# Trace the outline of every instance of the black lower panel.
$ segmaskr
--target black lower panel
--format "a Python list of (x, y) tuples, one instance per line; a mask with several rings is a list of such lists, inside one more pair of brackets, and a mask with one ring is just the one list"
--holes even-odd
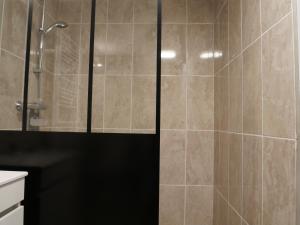
[(0, 136), (1, 147), (0, 152), (0, 169), (19, 170), (26, 170), (30, 172), (26, 184), (25, 215), (25, 225), (78, 225), (100, 224), (113, 225), (158, 225), (159, 162), (159, 150), (158, 139), (156, 135), (123, 134), (78, 134), (68, 133), (2, 132)]

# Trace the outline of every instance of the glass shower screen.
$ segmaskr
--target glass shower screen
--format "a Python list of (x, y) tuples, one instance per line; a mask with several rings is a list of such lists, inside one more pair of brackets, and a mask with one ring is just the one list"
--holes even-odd
[[(155, 133), (156, 115), (156, 84), (157, 0), (96, 0), (95, 15), (94, 49), (93, 66), (91, 129), (95, 133)], [(29, 83), (29, 92), (27, 108), (27, 130), (58, 132), (62, 131), (69, 132), (86, 132), (87, 128), (88, 104), (88, 93), (91, 55), (90, 48), (92, 8), (92, 0), (42, 0), (33, 2), (33, 13)]]

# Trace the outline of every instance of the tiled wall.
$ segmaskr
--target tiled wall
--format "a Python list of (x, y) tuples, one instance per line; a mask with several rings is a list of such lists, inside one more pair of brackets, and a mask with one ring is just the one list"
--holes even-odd
[(213, 217), (213, 196), (214, 132), (214, 63), (212, 57), (204, 58), (213, 53), (213, 39), (214, 5), (212, 0), (163, 0), (163, 19), (162, 50), (175, 53), (176, 57), (170, 59), (162, 58), (162, 80), (161, 135), (160, 214), (160, 225), (212, 225)]
[(21, 130), (21, 115), (16, 112), (15, 102), (23, 99), (23, 88), (25, 57), (26, 33), (26, 26), (28, 6), (27, 1), (19, 0), (0, 0), (0, 103), (1, 107), (0, 116), (0, 130)]
[(222, 57), (215, 59), (215, 166), (214, 225), (295, 225), (295, 170), (296, 136), (295, 63), (293, 41), (294, 35), (292, 1), (288, 0), (219, 0), (216, 5), (215, 33), (215, 50), (223, 53)]

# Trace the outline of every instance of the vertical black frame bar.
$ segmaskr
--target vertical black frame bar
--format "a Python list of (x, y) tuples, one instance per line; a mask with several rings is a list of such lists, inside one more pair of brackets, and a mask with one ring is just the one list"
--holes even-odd
[(26, 47), (25, 66), (24, 82), (23, 95), (23, 102), (22, 121), (22, 132), (25, 132), (27, 129), (27, 113), (28, 95), (29, 81), (30, 63), (30, 59), (31, 39), (32, 22), (33, 8), (33, 0), (28, 0), (28, 9), (27, 28), (27, 36)]
[(160, 114), (161, 104), (161, 49), (162, 29), (162, 0), (157, 0), (157, 69), (156, 74), (157, 72), (156, 91), (156, 134), (159, 135), (160, 135), (161, 118)]
[(91, 14), (91, 18), (90, 37), (90, 43), (89, 62), (89, 69), (88, 88), (88, 92), (87, 119), (87, 133), (91, 133), (92, 127), (92, 111), (93, 103), (92, 105), (93, 99), (93, 81), (94, 65), (93, 67), (94, 61), (94, 49), (95, 29), (95, 25), (96, 5), (96, 0), (90, 0), (92, 1)]
[(156, 130), (155, 139), (156, 157), (157, 161), (156, 162), (155, 168), (157, 168), (156, 173), (156, 194), (157, 192), (156, 199), (156, 206), (157, 204), (156, 215), (157, 225), (159, 224), (159, 217), (160, 213), (159, 209), (160, 189), (160, 140), (161, 118), (161, 64), (162, 34), (162, 0), (157, 0), (157, 69), (156, 74), (157, 72), (156, 87)]

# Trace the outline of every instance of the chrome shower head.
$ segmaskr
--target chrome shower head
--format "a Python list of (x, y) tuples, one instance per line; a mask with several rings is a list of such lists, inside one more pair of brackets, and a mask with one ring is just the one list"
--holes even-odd
[(68, 24), (62, 21), (57, 21), (59, 22), (56, 22), (45, 29), (42, 31), (46, 34), (50, 32), (55, 28), (58, 28), (63, 29), (68, 27)]

